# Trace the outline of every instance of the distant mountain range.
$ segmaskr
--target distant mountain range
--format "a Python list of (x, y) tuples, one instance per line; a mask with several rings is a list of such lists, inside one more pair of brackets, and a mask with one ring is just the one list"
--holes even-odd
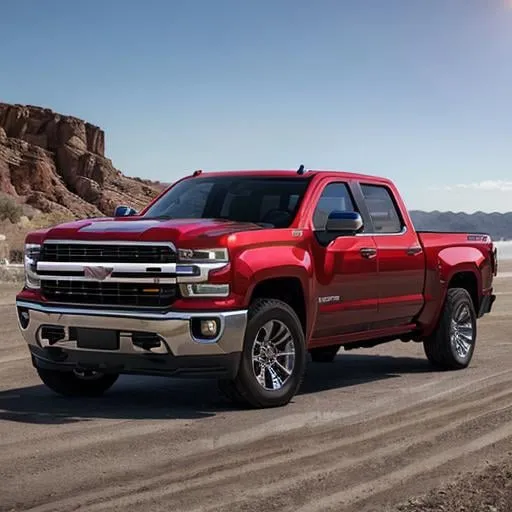
[(459, 212), (444, 212), (436, 211), (428, 212), (412, 210), (410, 214), (416, 229), (421, 230), (444, 231), (444, 232), (453, 231), (476, 232), (489, 234), (495, 241), (500, 240), (512, 240), (512, 212), (504, 213), (495, 213), (476, 212), (471, 214)]

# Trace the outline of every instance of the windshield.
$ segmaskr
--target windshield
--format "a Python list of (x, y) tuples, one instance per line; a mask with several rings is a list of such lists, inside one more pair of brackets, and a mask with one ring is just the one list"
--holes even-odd
[(218, 177), (190, 178), (178, 183), (152, 205), (143, 216), (147, 218), (190, 219), (211, 218), (260, 224), (270, 227), (283, 228), (287, 227), (292, 223), (308, 184), (310, 178), (235, 177), (231, 176)]

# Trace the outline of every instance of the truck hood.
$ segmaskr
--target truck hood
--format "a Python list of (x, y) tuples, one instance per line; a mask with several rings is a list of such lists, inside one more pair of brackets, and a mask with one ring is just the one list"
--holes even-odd
[(219, 219), (152, 219), (127, 217), (123, 218), (107, 218), (82, 220), (61, 224), (49, 229), (44, 236), (44, 240), (58, 240), (111, 241), (171, 241), (177, 243), (197, 240), (200, 244), (218, 241), (223, 237), (237, 232), (264, 229), (259, 225)]

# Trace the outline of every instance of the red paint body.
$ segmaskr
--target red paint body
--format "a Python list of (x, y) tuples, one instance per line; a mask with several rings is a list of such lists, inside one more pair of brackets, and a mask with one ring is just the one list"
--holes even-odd
[[(474, 299), (477, 312), (484, 296), (492, 294), (492, 283), (496, 263), (491, 239), (485, 235), (471, 236), (464, 233), (426, 233), (416, 232), (402, 200), (393, 183), (386, 179), (350, 173), (310, 171), (311, 179), (303, 200), (291, 226), (285, 229), (269, 229), (253, 224), (202, 219), (149, 221), (141, 218), (143, 211), (136, 217), (79, 220), (29, 234), (26, 241), (30, 243), (40, 243), (48, 239), (170, 241), (180, 248), (201, 248), (228, 247), (231, 263), (211, 275), (210, 282), (230, 284), (230, 296), (217, 299), (179, 299), (172, 305), (175, 310), (218, 310), (248, 308), (254, 288), (265, 280), (279, 278), (297, 278), (302, 286), (305, 304), (308, 347), (343, 344), (379, 338), (409, 336), (419, 339), (432, 331), (436, 324), (451, 280), (462, 273), (476, 284)], [(314, 235), (312, 221), (313, 212), (324, 187), (331, 182), (384, 185), (392, 195), (405, 225), (404, 233), (397, 234), (364, 234), (339, 237), (326, 246), (319, 245)], [(289, 177), (296, 174), (289, 171), (239, 171), (230, 173), (202, 173), (201, 176), (256, 176)], [(18, 298), (45, 301), (36, 292), (23, 290)], [(140, 221), (140, 229), (133, 231), (116, 230), (116, 226)], [(367, 259), (360, 256), (362, 248), (376, 249), (376, 258)], [(319, 303), (319, 297), (341, 297), (330, 303)], [(79, 231), (93, 222), (97, 229), (93, 232)]]

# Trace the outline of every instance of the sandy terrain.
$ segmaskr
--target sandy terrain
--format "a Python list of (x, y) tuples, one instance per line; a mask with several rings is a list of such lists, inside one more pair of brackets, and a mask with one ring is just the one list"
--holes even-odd
[(122, 377), (107, 395), (100, 399), (74, 400), (61, 398), (40, 385), (16, 328), (13, 305), (15, 286), (3, 286), (0, 296), (3, 332), (0, 338), (0, 510), (69, 511), (75, 510), (184, 511), (372, 511), (397, 510), (398, 504), (455, 479), (461, 472), (481, 470), (490, 462), (498, 463), (512, 453), (512, 264), (501, 263), (502, 276), (496, 280), (498, 299), (493, 314), (480, 321), (477, 350), (471, 368), (458, 372), (434, 372), (429, 368), (420, 345), (397, 342), (365, 351), (341, 352), (333, 365), (310, 365), (302, 390), (288, 407), (275, 410), (253, 411), (236, 410), (221, 398), (210, 381), (178, 381), (159, 378)]

